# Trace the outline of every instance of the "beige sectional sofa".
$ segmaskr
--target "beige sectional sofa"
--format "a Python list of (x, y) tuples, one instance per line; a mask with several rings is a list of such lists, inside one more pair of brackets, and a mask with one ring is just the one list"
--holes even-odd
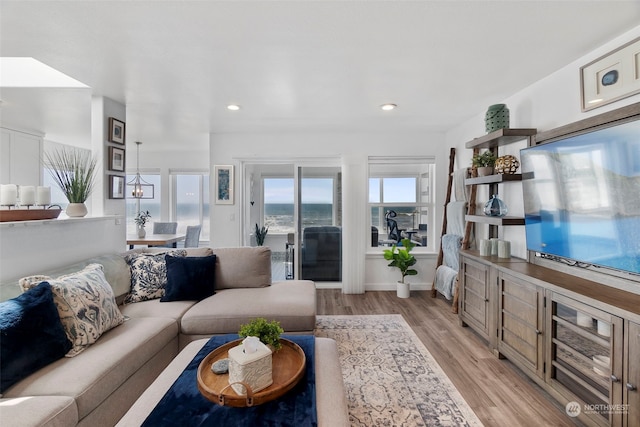
[[(97, 263), (104, 267), (105, 276), (112, 288), (126, 321), (103, 334), (96, 342), (73, 358), (63, 357), (32, 374), (7, 389), (0, 400), (0, 423), (4, 426), (111, 426), (116, 424), (138, 398), (164, 369), (189, 342), (216, 334), (237, 333), (240, 326), (256, 316), (279, 320), (287, 333), (314, 333), (316, 306), (315, 284), (310, 281), (291, 280), (271, 283), (271, 261), (270, 250), (264, 247), (252, 248), (187, 249), (187, 256), (205, 256), (213, 252), (216, 256), (216, 294), (200, 301), (183, 301), (161, 302), (157, 299), (121, 305), (130, 288), (131, 282), (129, 267), (122, 254), (107, 254), (53, 271), (34, 271), (33, 274), (44, 274), (54, 277), (80, 270), (90, 264)], [(17, 296), (21, 291), (17, 283), (0, 285), (0, 298), (4, 300)], [(145, 249), (144, 252), (159, 252), (159, 249)]]

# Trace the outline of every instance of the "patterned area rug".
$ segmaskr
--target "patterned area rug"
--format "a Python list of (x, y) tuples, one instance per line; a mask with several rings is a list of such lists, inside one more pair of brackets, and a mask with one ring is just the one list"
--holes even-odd
[(329, 337), (337, 341), (347, 396), (351, 425), (355, 427), (386, 426), (483, 426), (480, 421), (401, 315), (372, 315), (368, 316), (317, 316), (316, 336)]

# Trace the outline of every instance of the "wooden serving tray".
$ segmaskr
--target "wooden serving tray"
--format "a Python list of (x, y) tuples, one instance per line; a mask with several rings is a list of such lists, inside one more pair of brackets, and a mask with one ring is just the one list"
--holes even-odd
[(62, 210), (60, 209), (6, 209), (8, 210), (0, 209), (0, 222), (26, 221), (31, 220), (43, 220), (54, 219), (58, 217)]
[(224, 406), (237, 407), (253, 406), (268, 402), (282, 396), (294, 387), (304, 375), (306, 360), (305, 354), (299, 345), (287, 339), (281, 339), (282, 348), (272, 354), (273, 384), (257, 393), (250, 393), (246, 396), (238, 395), (229, 385), (229, 374), (214, 374), (211, 370), (212, 364), (218, 360), (227, 358), (229, 349), (240, 344), (243, 340), (239, 339), (223, 345), (214, 350), (205, 357), (200, 364), (197, 371), (197, 383), (199, 391), (204, 397), (213, 402)]

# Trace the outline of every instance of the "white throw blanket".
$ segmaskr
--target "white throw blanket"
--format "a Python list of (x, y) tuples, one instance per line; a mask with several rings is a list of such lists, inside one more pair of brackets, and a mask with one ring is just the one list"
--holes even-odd
[(461, 245), (462, 237), (454, 234), (446, 234), (442, 236), (442, 242), (443, 258), (444, 264), (438, 267), (436, 271), (435, 287), (446, 299), (451, 300), (455, 290), (457, 274), (459, 267), (459, 252)]
[(460, 236), (464, 236), (465, 232), (465, 216), (467, 212), (467, 201), (455, 201), (447, 204), (447, 226), (446, 233)]
[(440, 292), (447, 300), (451, 300), (453, 295), (455, 291), (455, 287), (457, 284), (457, 271), (445, 265), (440, 265), (436, 271), (435, 286), (438, 292)]

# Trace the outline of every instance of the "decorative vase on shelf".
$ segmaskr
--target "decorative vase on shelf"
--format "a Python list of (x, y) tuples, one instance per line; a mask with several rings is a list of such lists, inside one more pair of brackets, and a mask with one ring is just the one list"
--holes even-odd
[(488, 216), (501, 217), (507, 215), (508, 209), (506, 205), (498, 196), (494, 194), (490, 200), (484, 204), (484, 214)]
[(146, 231), (144, 227), (145, 226), (138, 226), (137, 230), (137, 234), (139, 238), (144, 238), (146, 235)]
[(495, 169), (498, 174), (515, 174), (520, 165), (520, 163), (516, 157), (512, 155), (505, 155), (497, 158), (495, 164)]
[(495, 169), (491, 166), (484, 166), (482, 167), (477, 167), (477, 173), (478, 177), (489, 176), (493, 174), (493, 169)]
[(83, 217), (87, 215), (88, 211), (86, 205), (83, 203), (69, 203), (65, 211), (68, 216), (71, 217)]
[(510, 122), (509, 114), (509, 110), (505, 104), (494, 104), (489, 107), (485, 115), (485, 127), (487, 134), (497, 130), (505, 128), (509, 128)]

